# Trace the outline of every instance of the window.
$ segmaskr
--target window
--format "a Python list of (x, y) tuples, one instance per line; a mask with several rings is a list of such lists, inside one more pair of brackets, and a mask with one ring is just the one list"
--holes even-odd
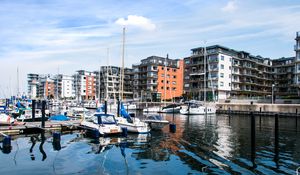
[(163, 86), (160, 88), (163, 89)]
[(174, 75), (173, 78), (176, 78), (176, 75)]
[(176, 69), (173, 69), (173, 72), (176, 72)]
[(161, 80), (161, 83), (165, 82), (163, 81), (165, 80)]
[(161, 74), (161, 77), (164, 77), (164, 74)]
[(220, 82), (220, 87), (223, 87), (224, 86), (224, 82)]
[(222, 63), (221, 65), (221, 69), (224, 69), (224, 65)]
[(168, 71), (171, 69), (167, 68), (167, 72)]
[(189, 87), (189, 84), (185, 84), (184, 87)]
[(229, 70), (231, 70), (231, 66), (229, 66)]
[(176, 81), (173, 81), (172, 84), (175, 85), (176, 85)]
[(172, 90), (175, 91), (176, 91), (176, 87), (172, 87)]
[(160, 68), (163, 70), (164, 70), (164, 67)]
[(169, 81), (167, 79), (166, 83), (169, 84)]
[(168, 90), (169, 90), (169, 87), (165, 88)]
[(229, 78), (231, 79), (231, 74), (229, 74)]
[(220, 77), (223, 78), (224, 78), (224, 73), (220, 73)]
[(231, 83), (229, 83), (229, 87), (231, 87)]
[(221, 60), (224, 61), (224, 56), (221, 56)]

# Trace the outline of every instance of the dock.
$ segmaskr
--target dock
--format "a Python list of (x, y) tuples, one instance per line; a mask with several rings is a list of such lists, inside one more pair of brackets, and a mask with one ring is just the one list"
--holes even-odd
[(0, 126), (0, 132), (6, 134), (11, 135), (15, 135), (29, 133), (33, 133), (37, 132), (41, 130), (49, 131), (62, 130), (60, 131), (73, 130), (78, 129), (78, 128), (80, 124), (80, 120), (71, 120), (69, 121), (45, 121), (45, 127), (42, 127), (42, 123), (40, 122), (27, 122), (23, 124), (25, 125), (12, 125)]

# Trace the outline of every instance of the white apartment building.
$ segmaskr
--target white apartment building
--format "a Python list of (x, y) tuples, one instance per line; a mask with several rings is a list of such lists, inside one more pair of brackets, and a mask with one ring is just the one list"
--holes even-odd
[(58, 82), (59, 80), (58, 86), (59, 90), (58, 88), (59, 96), (61, 98), (74, 98), (75, 96), (74, 82), (74, 78), (73, 76), (65, 75), (59, 75), (59, 77)]

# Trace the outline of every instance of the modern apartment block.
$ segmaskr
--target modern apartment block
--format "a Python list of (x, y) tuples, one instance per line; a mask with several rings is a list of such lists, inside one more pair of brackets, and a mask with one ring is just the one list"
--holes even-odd
[(27, 74), (28, 88), (27, 86), (28, 90), (28, 94), (29, 98), (35, 99), (37, 96), (37, 89), (39, 78), (39, 74), (37, 74), (29, 73), (31, 74)]
[[(100, 87), (99, 89), (98, 83), (99, 85), (99, 73), (97, 72), (97, 93), (98, 95), (100, 89), (100, 98), (102, 100), (108, 99), (110, 101), (117, 100), (120, 98), (121, 92), (121, 68), (116, 66), (101, 66), (100, 73)], [(133, 86), (132, 88), (133, 82), (133, 73), (132, 69), (128, 68), (124, 68), (124, 75), (123, 96), (123, 100), (129, 100), (133, 99)]]
[[(271, 94), (272, 82), (272, 61), (269, 59), (251, 55), (249, 53), (242, 51), (238, 51), (218, 45), (214, 45), (206, 48), (202, 47), (192, 49), (192, 55), (184, 59), (185, 65), (184, 88), (186, 97), (190, 99), (203, 100), (204, 98), (204, 88), (206, 86), (207, 100), (215, 100), (231, 98), (262, 96), (266, 96)], [(204, 61), (206, 64), (206, 70), (204, 73)], [(206, 55), (206, 60), (204, 60), (204, 55)]]
[(40, 75), (39, 78), (39, 82), (37, 88), (37, 98), (44, 99), (51, 99), (55, 98), (56, 91), (54, 79), (50, 76), (52, 75)]
[(182, 86), (183, 82), (183, 60), (175, 60), (167, 58), (160, 57), (156, 56), (151, 56), (147, 58), (142, 60), (141, 59), (141, 63), (133, 65), (134, 81), (133, 86), (134, 84), (134, 99), (137, 99), (145, 101), (153, 101), (170, 100), (170, 99), (182, 96), (183, 90)]
[(95, 73), (83, 70), (78, 70), (74, 76), (73, 76), (75, 81), (74, 82), (74, 86), (76, 94), (75, 93), (76, 99), (78, 99), (79, 101), (90, 100), (95, 100), (96, 98), (96, 77)]
[(74, 80), (74, 77), (72, 76), (59, 74), (55, 76), (56, 94), (55, 92), (56, 96), (55, 98), (58, 98), (56, 97), (63, 99), (70, 99), (75, 98)]

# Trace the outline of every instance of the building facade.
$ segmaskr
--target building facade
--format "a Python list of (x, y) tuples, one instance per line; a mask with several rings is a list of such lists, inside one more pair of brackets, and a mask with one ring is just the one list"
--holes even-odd
[(204, 88), (205, 88), (207, 100), (218, 100), (232, 98), (241, 98), (264, 97), (270, 95), (272, 86), (272, 61), (267, 58), (263, 58), (259, 56), (255, 56), (243, 51), (238, 51), (218, 45), (214, 45), (206, 48), (202, 47), (192, 49), (192, 55), (184, 59), (185, 64), (184, 89), (186, 98), (191, 99), (200, 100), (204, 100)]
[(182, 88), (183, 78), (183, 60), (175, 60), (167, 58), (160, 57), (156, 56), (151, 56), (147, 58), (142, 60), (141, 59), (141, 63), (133, 65), (133, 69), (134, 77), (133, 75), (134, 82), (133, 80), (134, 92), (134, 98), (139, 100), (146, 101), (152, 101), (171, 100), (172, 98), (181, 97), (183, 92)]
[(95, 73), (83, 70), (78, 70), (74, 76), (74, 86), (76, 99), (79, 101), (90, 100), (95, 100), (96, 98), (96, 77)]

